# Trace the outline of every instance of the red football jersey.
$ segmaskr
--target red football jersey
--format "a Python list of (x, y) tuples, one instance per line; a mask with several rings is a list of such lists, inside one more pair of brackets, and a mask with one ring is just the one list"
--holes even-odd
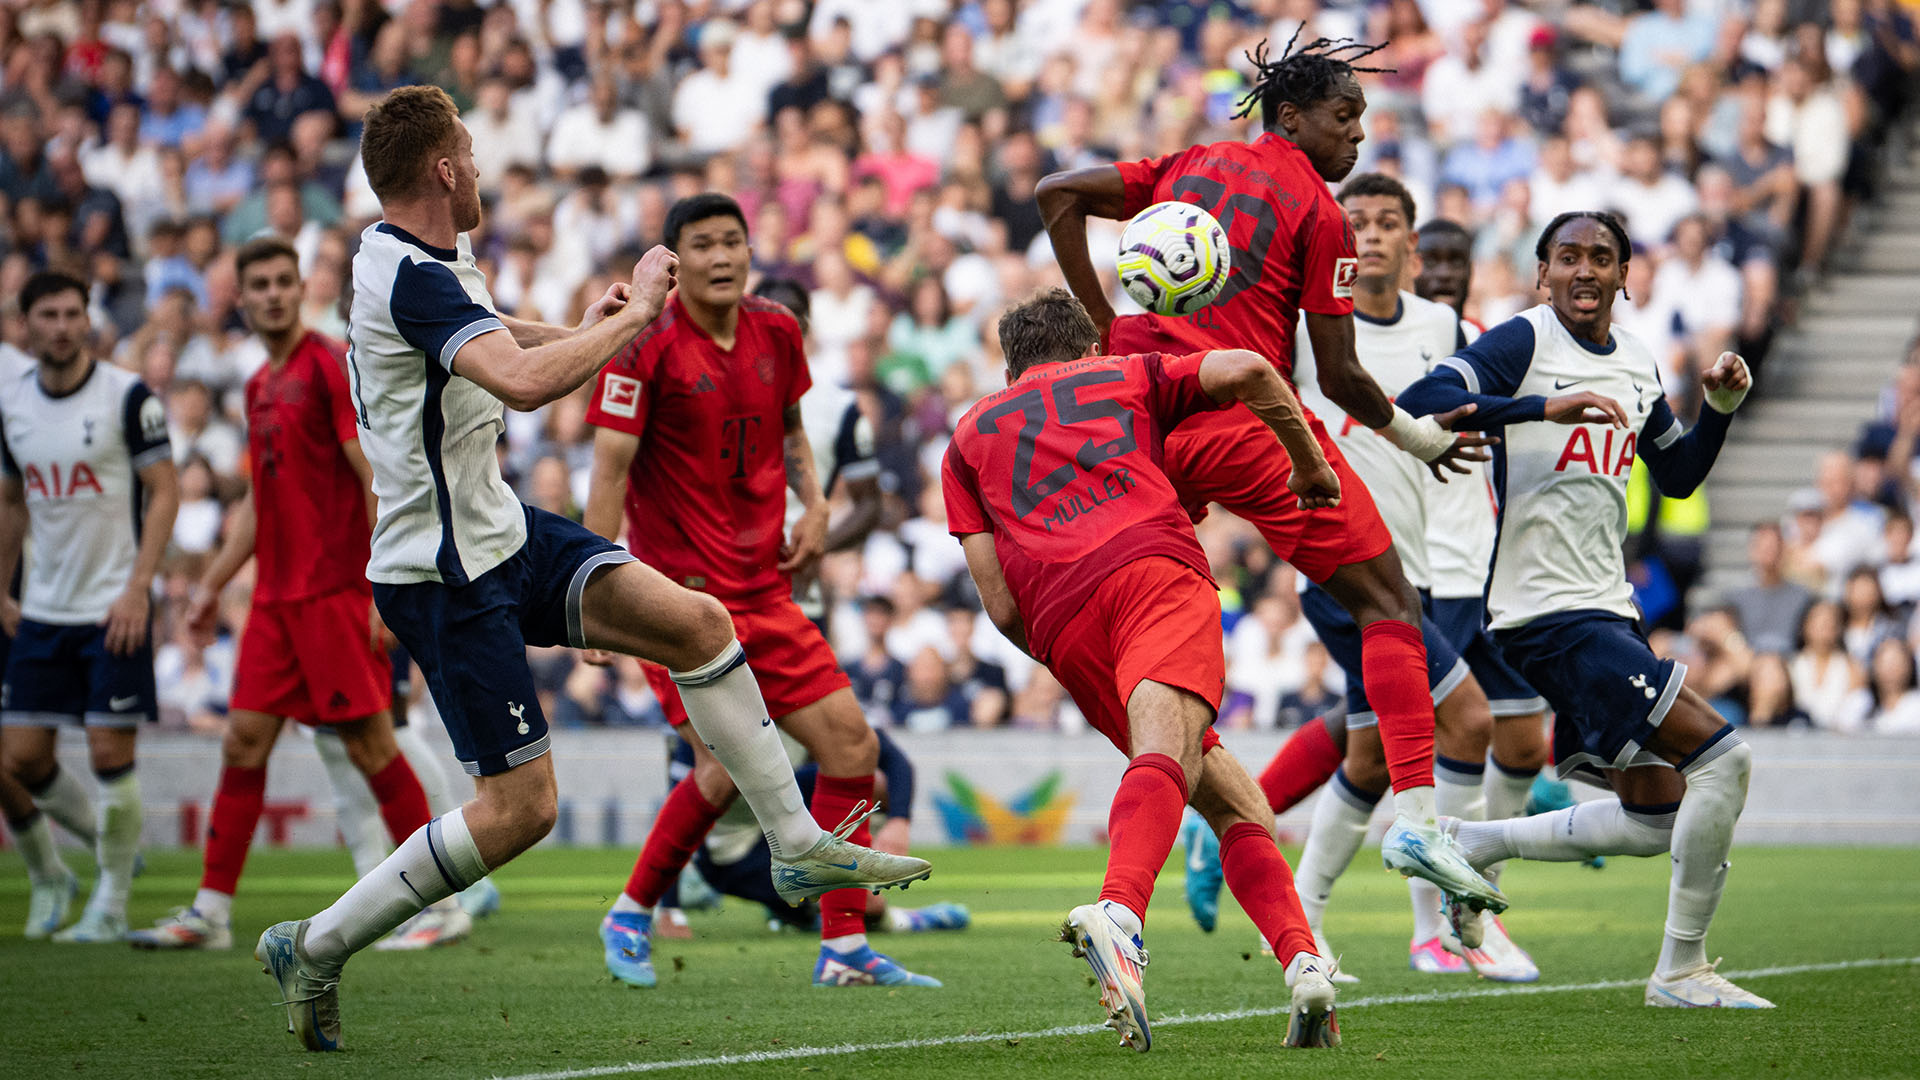
[(290, 602), (349, 588), (371, 592), (366, 573), (370, 550), (370, 530), (363, 487), (340, 447), (358, 436), (341, 345), (310, 331), (278, 369), (267, 363), (248, 379), (245, 389), (249, 452), (256, 518), (256, 603)]
[(1206, 558), (1162, 465), (1165, 436), (1191, 414), (1219, 408), (1199, 385), (1198, 370), (1205, 353), (1176, 357), (1153, 354), (1099, 357), (1033, 367), (1010, 386), (978, 402), (959, 423), (943, 462), (943, 487), (950, 532), (958, 537), (991, 531), (998, 557), (1020, 610), (1033, 654), (1044, 662), (1054, 638), (1107, 576), (1127, 563), (1149, 556), (1169, 556), (1211, 579)]
[(636, 435), (642, 441), (631, 465), (625, 506), (629, 546), (636, 556), (678, 582), (728, 601), (790, 591), (790, 583), (776, 569), (784, 532), (787, 479), (783, 453), (785, 408), (798, 402), (811, 383), (798, 321), (784, 306), (750, 295), (742, 299), (734, 348), (724, 351), (689, 317), (676, 293), (656, 321), (602, 370), (587, 415), (588, 423)]
[(1302, 150), (1282, 136), (1267, 133), (1252, 143), (1225, 142), (1196, 146), (1168, 157), (1116, 164), (1125, 184), (1124, 219), (1160, 201), (1184, 201), (1210, 211), (1229, 235), (1233, 270), (1215, 303), (1184, 317), (1147, 314), (1117, 318), (1110, 331), (1109, 346), (1114, 352), (1170, 352), (1238, 348), (1259, 351), (1291, 381), (1295, 330), (1300, 311), (1339, 316), (1352, 313), (1352, 285), (1357, 269), (1355, 243), (1348, 219)]

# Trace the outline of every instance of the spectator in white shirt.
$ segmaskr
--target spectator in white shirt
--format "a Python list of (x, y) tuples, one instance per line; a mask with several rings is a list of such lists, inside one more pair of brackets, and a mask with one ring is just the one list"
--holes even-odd
[(1676, 315), (1681, 340), (1697, 371), (1708, 371), (1721, 352), (1731, 347), (1742, 304), (1742, 284), (1739, 271), (1709, 248), (1708, 223), (1696, 213), (1680, 220), (1672, 232), (1672, 251), (1656, 273), (1654, 289)]
[(1789, 667), (1795, 704), (1806, 713), (1816, 727), (1838, 729), (1847, 723), (1850, 696), (1865, 685), (1864, 671), (1841, 646), (1841, 618), (1839, 606), (1827, 601), (1811, 606), (1802, 621), (1801, 646)]
[(631, 180), (646, 172), (651, 163), (649, 131), (644, 117), (638, 110), (619, 107), (617, 84), (611, 75), (602, 73), (593, 79), (588, 100), (562, 112), (548, 140), (547, 164), (559, 178), (569, 178), (588, 165), (599, 165), (609, 176)]
[(1670, 235), (1675, 224), (1698, 208), (1697, 196), (1691, 184), (1681, 177), (1664, 170), (1660, 157), (1658, 141), (1652, 135), (1640, 134), (1630, 139), (1622, 155), (1621, 174), (1612, 185), (1609, 208), (1624, 217), (1631, 234), (1650, 244)]
[(1488, 27), (1484, 21), (1474, 20), (1463, 25), (1458, 45), (1428, 67), (1422, 86), (1421, 107), (1435, 142), (1443, 146), (1471, 137), (1478, 117), (1490, 110), (1511, 114), (1517, 107), (1519, 71), (1501, 72), (1486, 62)]
[(1847, 108), (1834, 86), (1822, 55), (1789, 57), (1778, 72), (1767, 109), (1766, 126), (1767, 141), (1792, 151), (1795, 175), (1807, 193), (1807, 222), (1799, 274), (1804, 279), (1817, 273), (1830, 246), (1842, 209), (1841, 183), (1851, 151), (1851, 127)]
[(683, 144), (694, 153), (703, 155), (729, 151), (741, 146), (765, 119), (768, 92), (753, 76), (735, 71), (732, 65), (732, 49), (737, 36), (733, 23), (717, 18), (703, 26), (699, 39), (700, 68), (683, 78), (673, 97), (672, 119)]
[(1541, 144), (1538, 168), (1529, 180), (1530, 194), (1529, 206), (1536, 220), (1547, 221), (1564, 212), (1583, 210), (1605, 205), (1605, 187), (1591, 172), (1580, 168), (1574, 158), (1570, 141), (1564, 134), (1550, 134)]
[(542, 134), (529, 105), (523, 101), (516, 105), (509, 83), (499, 79), (491, 79), (480, 85), (475, 108), (464, 114), (463, 119), (472, 138), (475, 160), (484, 163), (479, 180), (480, 192), (491, 197), (498, 194), (502, 177), (507, 168), (518, 165), (537, 170), (542, 163)]

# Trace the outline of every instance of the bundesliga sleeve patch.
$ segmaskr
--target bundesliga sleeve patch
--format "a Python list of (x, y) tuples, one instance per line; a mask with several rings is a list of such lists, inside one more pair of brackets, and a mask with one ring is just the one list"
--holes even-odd
[(1357, 275), (1357, 257), (1343, 257), (1335, 260), (1333, 271), (1332, 294), (1335, 298), (1351, 298), (1353, 284)]
[(602, 397), (600, 404), (601, 410), (611, 416), (630, 419), (636, 417), (642, 384), (638, 379), (608, 373), (604, 378)]

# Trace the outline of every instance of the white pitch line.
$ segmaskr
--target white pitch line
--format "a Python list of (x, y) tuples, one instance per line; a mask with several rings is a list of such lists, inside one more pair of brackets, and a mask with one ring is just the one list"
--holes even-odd
[[(969, 1034), (876, 1043), (801, 1047), (694, 1058), (641, 1062), (524, 1074), (510, 1077), (493, 1076), (490, 1080), (587, 1080), (679, 1069), (766, 1063), (811, 1058), (1089, 1034), (1107, 1031), (1104, 1024), (1080, 1024), (1030, 1031)], [(1441, 1003), (1462, 1000), (1619, 989), (1645, 985), (1644, 978), (1571, 984), (1504, 986), (1490, 989), (1370, 996), (1339, 1003), (1340, 1010), (1384, 1005)], [(1920, 956), (1901, 958), (1881, 958), (1774, 967), (1724, 973), (1730, 978), (1745, 979), (1868, 968), (1920, 965)], [(1278, 1006), (1170, 1016), (1152, 1021), (1154, 1027), (1225, 1022), (1284, 1015), (1289, 1007)]]

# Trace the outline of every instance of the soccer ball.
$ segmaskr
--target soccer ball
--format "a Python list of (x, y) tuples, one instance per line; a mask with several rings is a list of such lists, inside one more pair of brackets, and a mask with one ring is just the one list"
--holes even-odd
[(1117, 266), (1120, 282), (1128, 294), (1144, 308), (1162, 315), (1185, 316), (1211, 303), (1222, 290), (1232, 269), (1232, 255), (1225, 230), (1211, 214), (1196, 205), (1170, 200), (1155, 204), (1138, 213), (1127, 225), (1121, 237)]

